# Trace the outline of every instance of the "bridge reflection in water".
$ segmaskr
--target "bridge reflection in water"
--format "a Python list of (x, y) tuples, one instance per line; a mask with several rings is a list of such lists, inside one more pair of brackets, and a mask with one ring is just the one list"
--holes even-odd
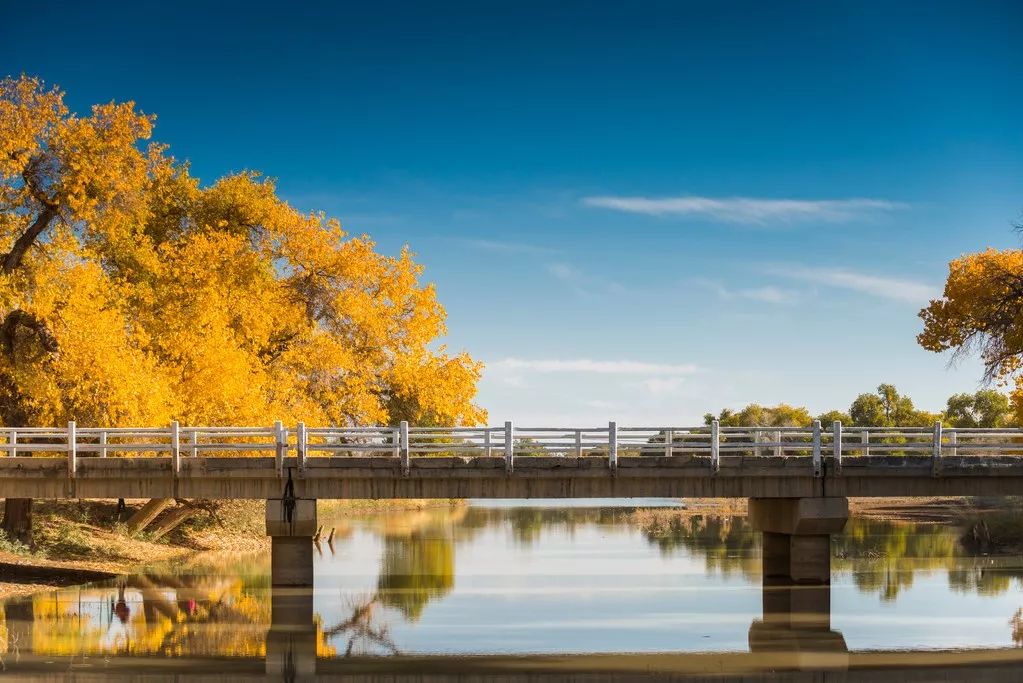
[[(758, 536), (742, 518), (652, 516), (624, 521), (620, 510), (457, 509), (377, 516), (365, 522), (381, 537), (380, 569), (372, 591), (338, 613), (338, 596), (303, 588), (271, 588), (265, 559), (233, 563), (219, 572), (151, 572), (103, 586), (68, 589), (7, 603), (4, 609), (5, 675), (73, 677), (77, 680), (100, 680), (124, 676), (139, 680), (304, 680), (371, 680), (387, 674), (394, 680), (559, 680), (660, 679), (741, 681), (1017, 681), (1023, 652), (1014, 648), (935, 651), (849, 651), (845, 636), (832, 625), (831, 585), (801, 585), (759, 572)], [(761, 613), (746, 617), (747, 647), (731, 652), (545, 655), (398, 655), (400, 637), (389, 630), (381, 611), (416, 622), (429, 602), (442, 602), (455, 588), (455, 547), (496, 528), (508, 531), (516, 543), (542, 545), (538, 535), (562, 527), (575, 534), (596, 526), (620, 529), (624, 524), (669, 555), (678, 546), (705, 560), (708, 571), (736, 572), (760, 585)], [(859, 591), (891, 600), (910, 585), (913, 574), (923, 568), (947, 570), (950, 583), (968, 591), (1006, 591), (1017, 571), (971, 571), (962, 557), (954, 558), (954, 537), (941, 529), (916, 526), (878, 536), (879, 524), (853, 520), (853, 530), (835, 540), (836, 571), (854, 574)], [(865, 571), (865, 563), (876, 562), (878, 538), (891, 545), (884, 571)], [(643, 648), (623, 634), (623, 650)]]

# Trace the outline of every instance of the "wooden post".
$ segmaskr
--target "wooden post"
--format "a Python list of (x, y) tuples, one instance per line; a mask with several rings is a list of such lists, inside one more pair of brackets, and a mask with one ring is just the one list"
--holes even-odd
[(753, 456), (758, 458), (761, 454), (761, 449), (759, 445), (760, 441), (760, 430), (753, 428), (751, 431), (752, 437), (752, 441), (754, 446), (753, 451)]
[(409, 426), (407, 421), (401, 421), (399, 427), (399, 439), (401, 463), (403, 474), (408, 475), (410, 472), (410, 454), (409, 431)]
[(862, 443), (861, 454), (864, 456), (870, 456), (869, 440), (870, 440), (869, 430), (865, 429), (861, 433), (861, 445)]
[(287, 450), (287, 436), (282, 421), (277, 420), (274, 425), (275, 437), (275, 454), (276, 468), (279, 476), (283, 476), (284, 466), (284, 460)]
[(193, 428), (191, 434), (190, 443), (191, 441), (191, 446), (190, 453), (192, 457), (197, 457), (199, 452), (198, 443), (199, 445), (199, 432), (198, 428)]
[(932, 474), (937, 477), (941, 472), (942, 441), (942, 422), (936, 421), (934, 425), (932, 451)]
[(511, 421), (505, 421), (505, 463), (507, 472), (513, 472), (514, 463), (514, 429)]
[(68, 467), (68, 474), (70, 478), (75, 479), (77, 467), (77, 440), (76, 425), (75, 421), (69, 421), (67, 428), (67, 445)]
[(672, 457), (673, 441), (673, 430), (667, 429), (665, 432), (665, 457)]
[(609, 422), (608, 434), (608, 448), (609, 466), (612, 471), (616, 470), (617, 466), (618, 438), (617, 425), (615, 421)]
[(822, 472), (821, 433), (821, 424), (819, 420), (814, 420), (812, 424), (812, 451), (814, 475), (816, 477), (822, 476)]
[(484, 430), (484, 439), (483, 448), (484, 456), (490, 457), (492, 452), (491, 449), (491, 430), (488, 426)]
[(172, 421), (170, 428), (171, 447), (172, 467), (175, 478), (179, 475), (181, 466), (180, 451), (180, 430), (178, 421)]
[(298, 422), (296, 429), (296, 448), (299, 461), (299, 470), (303, 472), (306, 468), (307, 448), (307, 434), (304, 422)]
[(841, 422), (837, 420), (833, 422), (833, 455), (836, 475), (837, 474), (841, 473), (842, 463), (842, 427)]
[(11, 430), (9, 434), (10, 443), (11, 447), (8, 451), (8, 455), (11, 457), (17, 457), (17, 442), (18, 436), (16, 430)]
[(957, 433), (955, 429), (951, 429), (948, 436), (949, 440), (949, 457), (958, 457), (957, 440)]
[(582, 457), (582, 429), (576, 429), (574, 433), (575, 441), (575, 455), (577, 458)]
[(108, 435), (106, 430), (102, 430), (99, 437), (100, 449), (100, 457), (104, 458), (107, 457), (108, 452), (107, 454)]
[(713, 472), (718, 472), (720, 468), (720, 447), (719, 420), (716, 419), (711, 422), (711, 467)]

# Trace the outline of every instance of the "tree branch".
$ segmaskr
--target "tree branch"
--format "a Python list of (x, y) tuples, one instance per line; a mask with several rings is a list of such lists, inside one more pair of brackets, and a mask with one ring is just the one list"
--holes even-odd
[(57, 340), (43, 322), (30, 313), (16, 308), (8, 314), (0, 328), (0, 343), (8, 356), (13, 356), (14, 351), (17, 328), (22, 327), (33, 331), (39, 339), (42, 346), (48, 353), (55, 353), (59, 347)]
[(9, 252), (3, 256), (3, 260), (0, 266), (0, 273), (9, 274), (19, 267), (27, 251), (39, 236), (49, 225), (58, 214), (56, 207), (52, 205), (46, 205), (26, 231), (17, 239)]

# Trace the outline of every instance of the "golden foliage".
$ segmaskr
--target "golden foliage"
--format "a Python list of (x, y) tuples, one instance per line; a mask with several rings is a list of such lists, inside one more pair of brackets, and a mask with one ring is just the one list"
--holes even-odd
[(393, 423), (404, 418), (420, 424), (478, 424), (486, 415), (473, 401), (482, 365), (464, 353), (452, 354), (434, 342), (445, 333), (445, 312), (407, 247), (397, 257), (380, 254), (369, 237), (347, 235), (336, 220), (319, 213), (302, 214), (277, 196), (274, 182), (252, 172), (229, 175), (204, 188), (161, 144), (141, 145), (150, 135), (154, 119), (137, 111), (132, 103), (97, 105), (88, 117), (69, 114), (57, 89), (48, 90), (35, 78), (0, 80), (0, 247), (6, 250), (0, 271), (0, 414), (6, 424), (59, 424), (74, 418), (84, 424), (124, 425), (161, 424), (175, 418), (186, 424), (268, 424), (276, 419), (322, 424)]
[(924, 322), (924, 329), (917, 338), (921, 346), (934, 352), (953, 351), (960, 354), (978, 351), (985, 365), (986, 378), (1003, 384), (1013, 384), (1012, 401), (1017, 421), (1023, 421), (1023, 295), (1023, 251), (989, 249), (983, 252), (966, 255), (952, 261), (942, 298), (934, 300), (919, 313)]

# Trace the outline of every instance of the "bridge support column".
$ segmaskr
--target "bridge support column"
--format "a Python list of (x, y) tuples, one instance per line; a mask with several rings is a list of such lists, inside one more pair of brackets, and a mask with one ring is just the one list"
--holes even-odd
[(273, 586), (294, 586), (313, 587), (313, 539), (317, 526), (316, 499), (293, 499), (293, 507), (280, 499), (268, 499), (266, 503), (266, 525), (267, 535), (271, 537), (271, 582)]
[(823, 498), (751, 498), (749, 506), (749, 518), (752, 528), (763, 533), (763, 574), (765, 579), (781, 579), (799, 583), (830, 584), (830, 534), (841, 532), (848, 518), (848, 500), (844, 498)]

